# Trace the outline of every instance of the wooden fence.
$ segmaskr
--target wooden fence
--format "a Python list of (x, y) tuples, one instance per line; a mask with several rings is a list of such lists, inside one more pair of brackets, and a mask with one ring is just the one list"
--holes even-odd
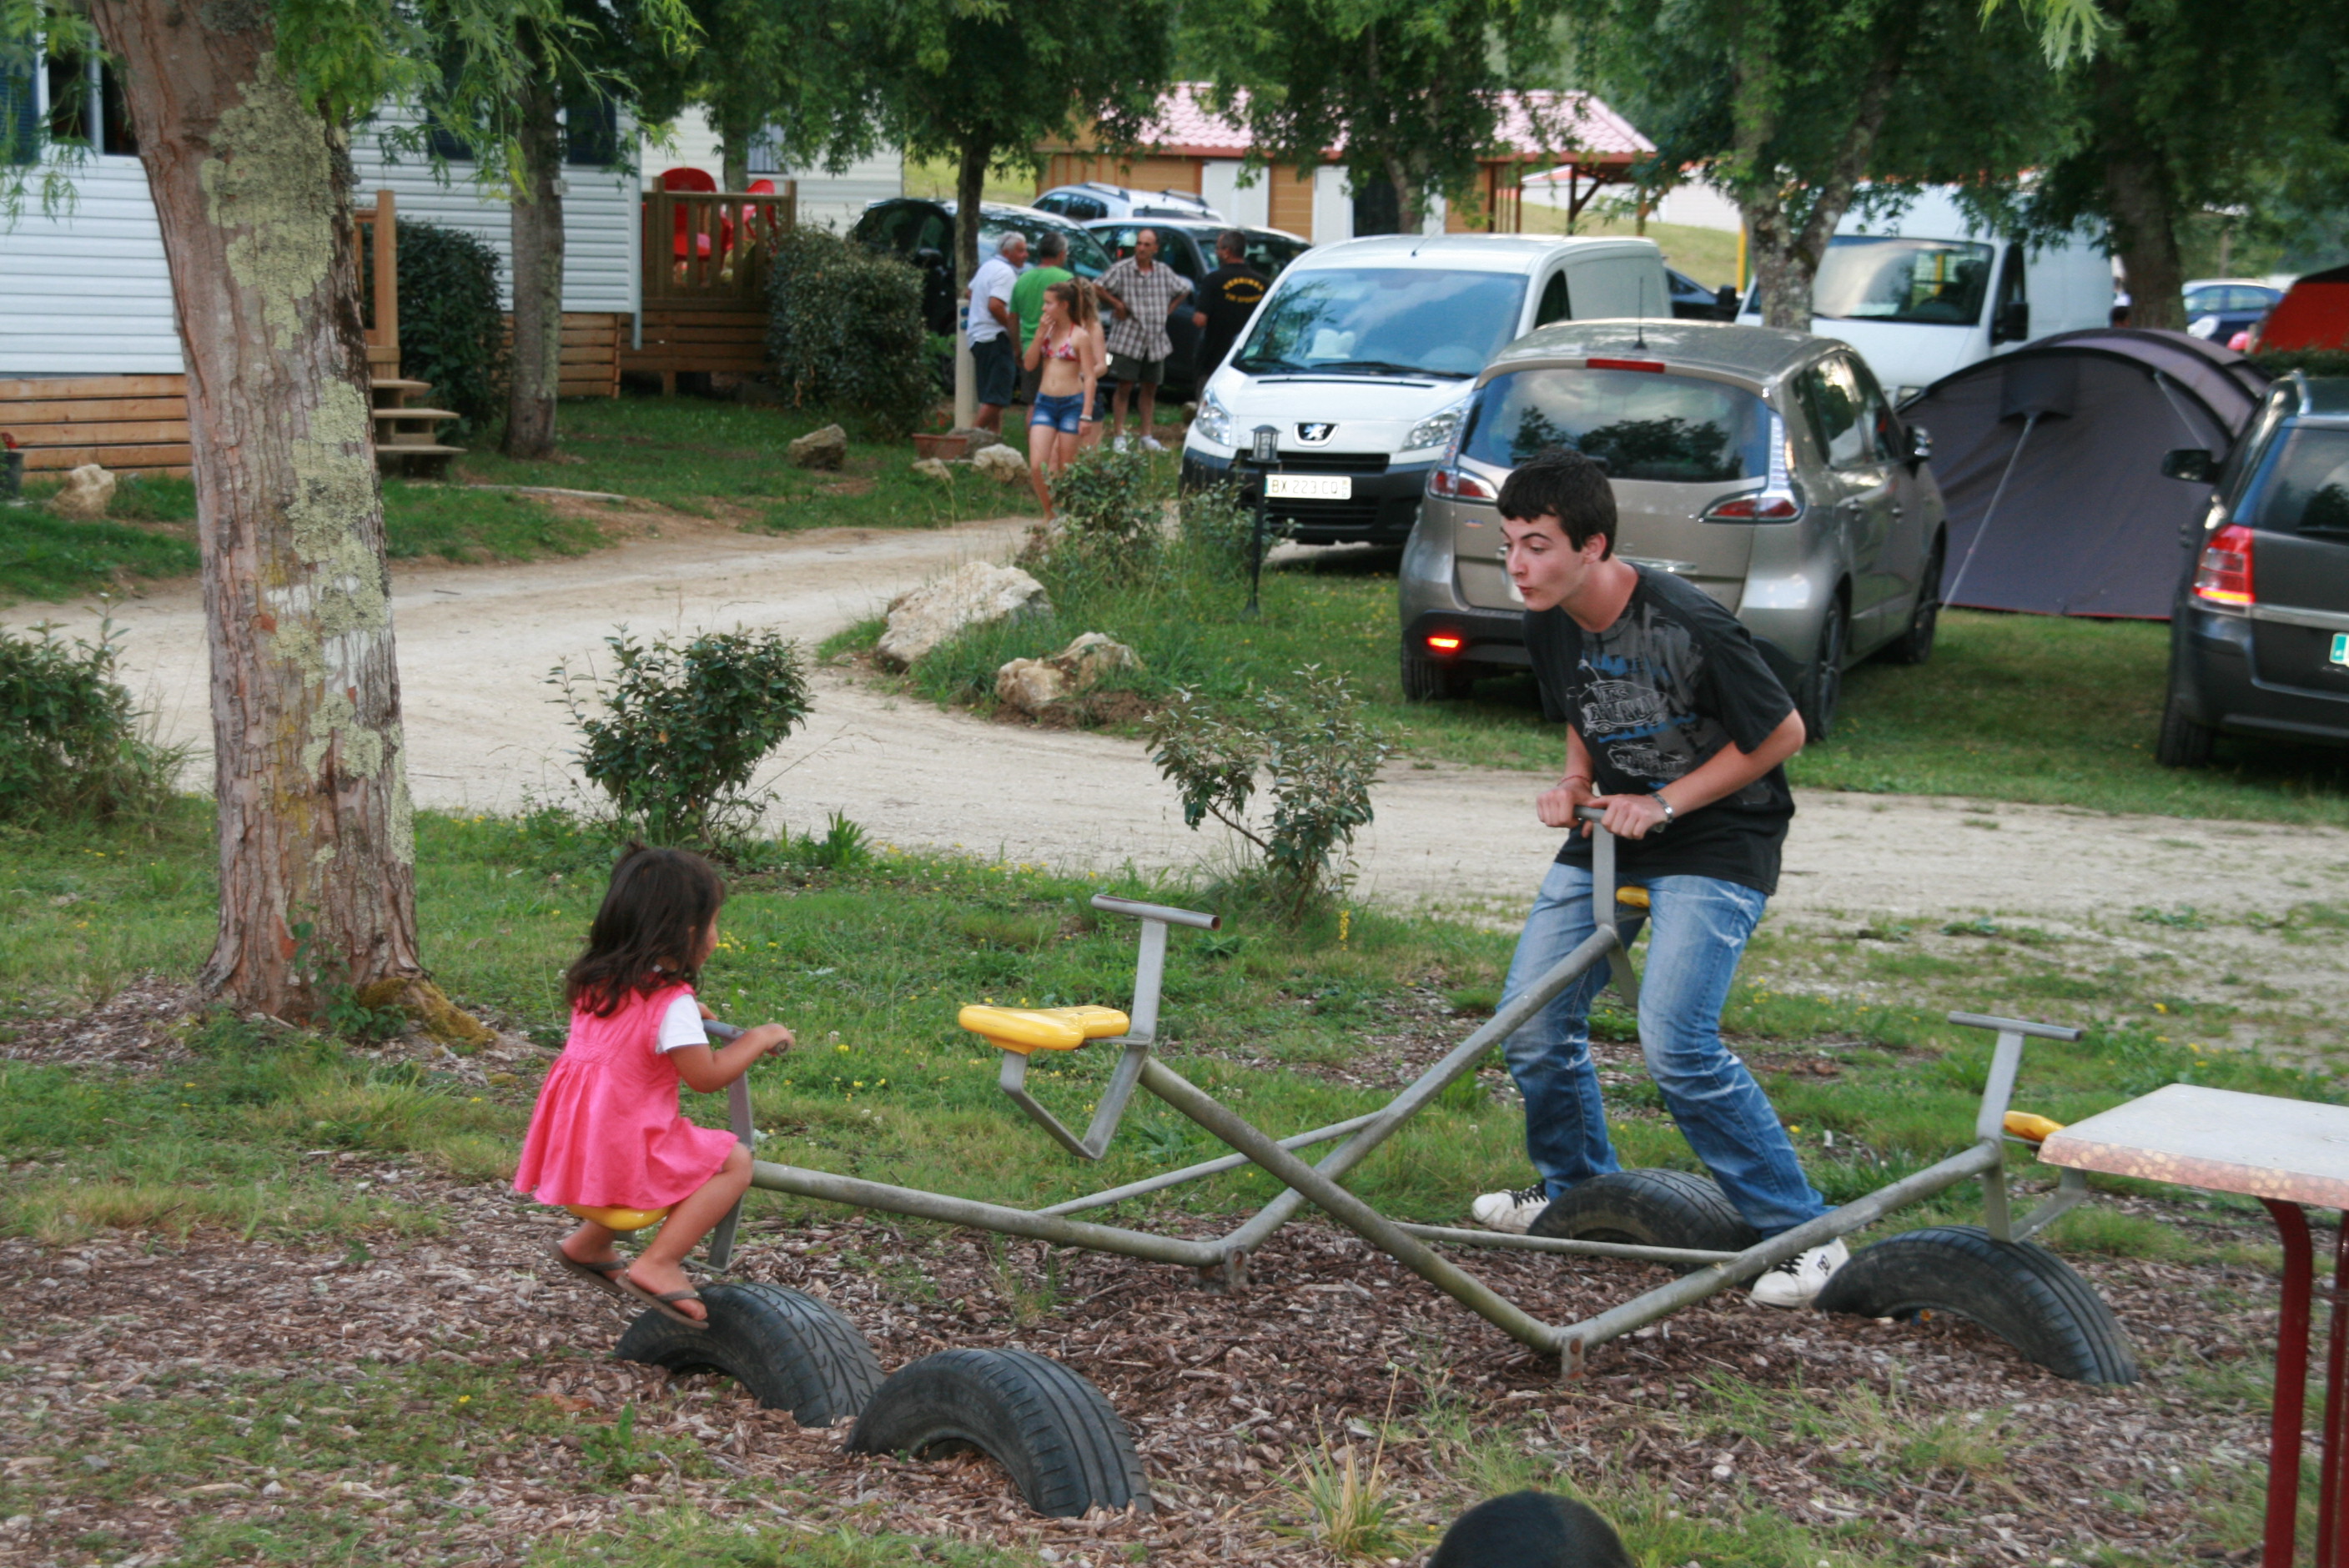
[(641, 328), (636, 344), (620, 348), (620, 369), (658, 375), (669, 391), (678, 373), (759, 374), (766, 368), (767, 271), (775, 243), (796, 222), (796, 184), (790, 181), (781, 193), (653, 191), (646, 195), (644, 217)]

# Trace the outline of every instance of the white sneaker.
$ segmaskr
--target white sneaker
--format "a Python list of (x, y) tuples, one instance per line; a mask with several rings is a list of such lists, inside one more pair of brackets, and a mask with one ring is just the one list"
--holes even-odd
[(1475, 1222), (1485, 1228), (1506, 1233), (1525, 1234), (1550, 1201), (1545, 1184), (1538, 1182), (1522, 1189), (1482, 1194), (1472, 1202), (1471, 1216)]
[(1113, 450), (1120, 452), (1123, 452), (1129, 449), (1132, 438), (1123, 434), (1113, 436), (1111, 445)]
[(1807, 1250), (1764, 1273), (1751, 1289), (1752, 1299), (1760, 1305), (1791, 1309), (1810, 1305), (1821, 1292), (1830, 1277), (1849, 1260), (1849, 1250), (1840, 1238)]
[(1167, 449), (1154, 437), (1146, 435), (1141, 438), (1140, 445), (1143, 450), (1150, 452), (1163, 452)]

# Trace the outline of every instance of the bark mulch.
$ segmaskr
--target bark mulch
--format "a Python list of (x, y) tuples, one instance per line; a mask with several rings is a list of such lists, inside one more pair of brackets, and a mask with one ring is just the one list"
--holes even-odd
[[(751, 1223), (737, 1274), (820, 1295), (858, 1325), (889, 1370), (941, 1347), (1017, 1345), (1060, 1358), (1097, 1383), (1132, 1426), (1156, 1497), (1154, 1513), (1051, 1522), (1030, 1515), (992, 1462), (972, 1457), (931, 1465), (843, 1453), (844, 1429), (804, 1431), (715, 1377), (681, 1377), (608, 1358), (627, 1313), (541, 1263), (564, 1221), (490, 1186), (455, 1187), (374, 1157), (334, 1162), (336, 1179), (392, 1185), (444, 1212), (444, 1236), (316, 1252), (201, 1234), (185, 1240), (116, 1235), (62, 1253), (23, 1239), (0, 1243), (0, 1450), (19, 1511), (0, 1522), (0, 1565), (100, 1562), (84, 1542), (114, 1532), (108, 1561), (163, 1564), (197, 1518), (266, 1527), (305, 1511), (331, 1511), (357, 1533), (353, 1561), (513, 1563), (551, 1541), (588, 1542), (630, 1515), (686, 1502), (761, 1531), (899, 1530), (992, 1543), (1099, 1568), (1141, 1548), (1157, 1564), (1332, 1562), (1296, 1532), (1307, 1515), (1292, 1489), (1303, 1459), (1350, 1440), (1367, 1460), (1371, 1425), (1390, 1410), (1408, 1429), (1433, 1398), (1465, 1408), (1471, 1429), (1506, 1435), (1599, 1504), (1635, 1475), (1692, 1515), (1732, 1522), (1761, 1511), (1868, 1532), (1851, 1544), (1918, 1564), (2053, 1563), (2104, 1545), (2181, 1563), (2206, 1539), (2196, 1488), (2264, 1454), (2261, 1421), (2209, 1374), (2262, 1355), (2273, 1334), (2272, 1279), (2253, 1270), (2075, 1258), (2133, 1334), (2148, 1377), (2132, 1389), (2096, 1389), (2054, 1378), (1964, 1323), (1899, 1324), (1772, 1312), (1729, 1295), (1600, 1351), (1592, 1376), (1574, 1383), (1350, 1234), (1311, 1222), (1292, 1225), (1258, 1253), (1244, 1294), (1217, 1295), (1178, 1269), (859, 1216), (800, 1227)], [(76, 1461), (143, 1402), (297, 1376), (356, 1386), (435, 1360), (488, 1369), (570, 1417), (573, 1441), (481, 1442), (446, 1474), (386, 1476), (379, 1465), (308, 1465), (297, 1433), (266, 1470), (181, 1476), (108, 1501)], [(1864, 1388), (1910, 1421), (1981, 1419), (2009, 1447), (2004, 1466), (1911, 1470), (1847, 1422), (1809, 1436), (1702, 1434), (1707, 1418), (1738, 1398), (1785, 1416), (1848, 1410)], [(1479, 1252), (1463, 1261), (1506, 1292), (1554, 1319), (1583, 1315), (1665, 1277), (1651, 1268)], [(1382, 1455), (1414, 1540), (1475, 1499), (1441, 1439), (1413, 1436)], [(693, 1439), (709, 1466), (652, 1463), (621, 1485), (594, 1473), (577, 1439), (632, 1405), (637, 1433)], [(2261, 1240), (2249, 1219), (2181, 1206), (2130, 1205), (2175, 1222)]]

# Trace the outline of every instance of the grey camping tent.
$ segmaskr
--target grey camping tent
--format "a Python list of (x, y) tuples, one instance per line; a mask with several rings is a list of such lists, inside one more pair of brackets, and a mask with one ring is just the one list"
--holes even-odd
[(2159, 474), (2161, 454), (2176, 447), (2226, 451), (2262, 397), (2269, 378), (2240, 355), (2177, 331), (2098, 327), (2057, 335), (1944, 377), (1902, 407), (1903, 417), (1928, 428), (1933, 439), (1932, 469), (1948, 505), (1950, 530), (1942, 596), (1949, 604), (2060, 614), (2167, 619), (2184, 561), (2184, 526), (2200, 518), (2208, 492)]

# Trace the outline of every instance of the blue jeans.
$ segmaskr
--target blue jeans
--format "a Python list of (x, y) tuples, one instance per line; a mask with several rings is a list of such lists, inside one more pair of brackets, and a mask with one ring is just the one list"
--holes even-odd
[[(1718, 1023), (1744, 946), (1764, 910), (1766, 895), (1745, 885), (1686, 874), (1649, 882), (1653, 928), (1640, 976), (1640, 1035), (1647, 1067), (1683, 1136), (1743, 1217), (1766, 1237), (1826, 1212), (1828, 1205), (1809, 1182), (1769, 1101), (1742, 1060), (1721, 1042)], [(1580, 1181), (1620, 1169), (1611, 1147), (1598, 1079), (1588, 1049), (1588, 1012), (1607, 975), (1602, 965), (1570, 985), (1508, 1039), (1504, 1054), (1526, 1105), (1527, 1153), (1553, 1198)], [(1586, 868), (1553, 862), (1526, 921), (1504, 989), (1504, 1006), (1592, 934), (1591, 875)], [(1625, 922), (1626, 941), (1636, 935), (1639, 922)]]

